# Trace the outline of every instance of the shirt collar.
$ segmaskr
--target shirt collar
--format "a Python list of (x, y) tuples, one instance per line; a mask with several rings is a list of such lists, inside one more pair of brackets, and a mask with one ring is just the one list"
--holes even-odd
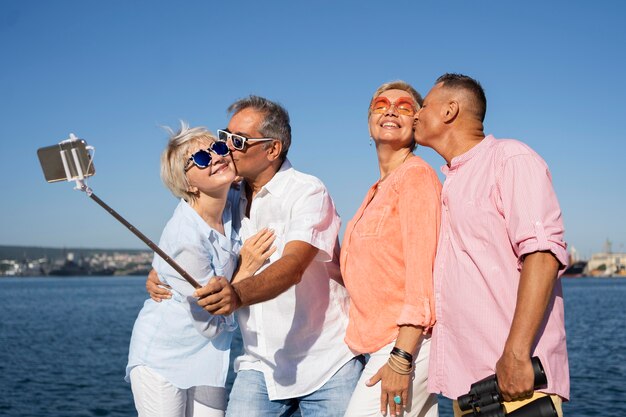
[(270, 181), (261, 188), (264, 189), (269, 193), (279, 197), (283, 194), (289, 182), (290, 173), (293, 169), (291, 164), (288, 159), (285, 159), (281, 166), (274, 176), (270, 180)]
[[(292, 166), (288, 159), (285, 159), (280, 168), (270, 180), (270, 181), (263, 186), (257, 195), (257, 196), (262, 195), (265, 193), (269, 193), (278, 197), (282, 196), (289, 182), (289, 178), (290, 174), (293, 170)], [(242, 220), (245, 216), (245, 208), (247, 204), (247, 199), (245, 190), (244, 179), (238, 188), (240, 205), (239, 209)]]
[(484, 150), (488, 148), (496, 139), (492, 135), (488, 135), (475, 146), (466, 152), (452, 159), (449, 167), (447, 164), (441, 167), (441, 171), (444, 175), (448, 175), (449, 172), (456, 170), (469, 161)]

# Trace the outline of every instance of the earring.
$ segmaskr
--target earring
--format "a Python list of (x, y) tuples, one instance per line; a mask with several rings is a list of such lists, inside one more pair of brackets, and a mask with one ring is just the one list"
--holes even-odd
[(373, 141), (371, 135), (369, 141), (369, 146), (372, 147), (372, 143)]

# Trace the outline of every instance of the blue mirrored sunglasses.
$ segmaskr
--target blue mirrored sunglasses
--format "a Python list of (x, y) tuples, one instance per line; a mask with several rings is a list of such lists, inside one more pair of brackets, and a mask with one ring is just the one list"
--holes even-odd
[(204, 150), (199, 150), (191, 155), (187, 162), (185, 166), (185, 172), (190, 168), (191, 163), (195, 164), (197, 167), (202, 169), (208, 167), (211, 163), (212, 159), (211, 152), (223, 157), (228, 155), (230, 151), (227, 144), (221, 141), (216, 141), (211, 144), (208, 149)]

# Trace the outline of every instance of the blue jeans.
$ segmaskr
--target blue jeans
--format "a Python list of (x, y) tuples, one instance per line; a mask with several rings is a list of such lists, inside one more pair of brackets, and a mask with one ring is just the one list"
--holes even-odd
[(352, 394), (364, 366), (364, 359), (361, 355), (349, 361), (341, 368), (321, 387), (313, 393), (300, 397), (290, 399), (270, 401), (267, 390), (263, 373), (258, 371), (244, 370), (238, 372), (231, 391), (226, 413), (226, 417), (285, 417), (292, 416), (299, 408), (302, 417), (343, 417)]

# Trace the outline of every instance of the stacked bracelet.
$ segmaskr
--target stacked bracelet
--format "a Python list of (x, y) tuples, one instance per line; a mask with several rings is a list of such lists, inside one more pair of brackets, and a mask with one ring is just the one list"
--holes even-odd
[(402, 375), (406, 375), (410, 374), (413, 370), (412, 364), (403, 359), (399, 357), (394, 355), (390, 355), (387, 363), (390, 368), (395, 372)]
[(402, 375), (406, 375), (410, 374), (413, 370), (413, 356), (409, 353), (399, 348), (394, 347), (390, 353), (390, 356), (388, 362), (389, 367), (395, 372)]
[(393, 347), (392, 352), (391, 350), (391, 355), (395, 355), (402, 358), (406, 360), (410, 363), (412, 364), (413, 362), (413, 356), (409, 353), (397, 347)]

